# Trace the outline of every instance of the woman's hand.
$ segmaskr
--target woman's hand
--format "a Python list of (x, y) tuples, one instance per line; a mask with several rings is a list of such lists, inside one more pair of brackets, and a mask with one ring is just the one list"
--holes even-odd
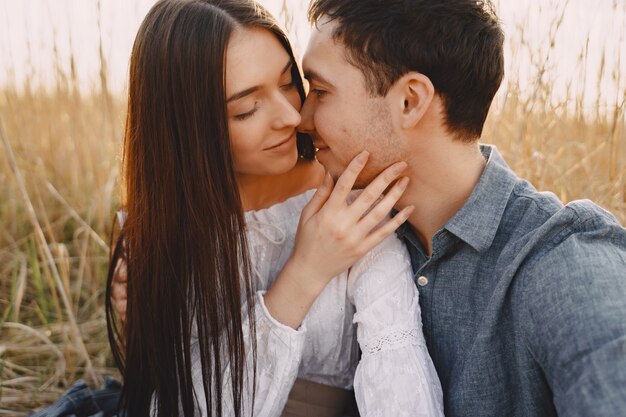
[[(392, 183), (398, 179), (407, 166), (406, 162), (399, 162), (387, 168), (370, 183), (351, 204), (346, 201), (359, 174), (366, 164), (369, 154), (364, 151), (355, 158), (340, 177), (334, 187), (332, 179), (329, 174), (302, 212), (293, 253), (275, 283), (265, 295), (265, 304), (274, 318), (294, 328), (298, 327), (312, 304), (330, 280), (335, 276), (346, 270), (366, 253), (381, 242), (407, 220), (415, 207), (410, 206), (403, 209), (396, 216), (381, 224), (406, 189), (409, 179), (405, 176), (389, 188)], [(387, 193), (380, 198), (387, 188)]]
[(127, 307), (127, 269), (126, 260), (124, 257), (120, 257), (114, 271), (111, 286), (111, 296), (114, 309), (120, 318), (122, 324), (125, 324)]
[(407, 166), (406, 162), (399, 162), (389, 167), (368, 185), (351, 204), (346, 201), (358, 176), (366, 164), (369, 154), (364, 151), (355, 158), (340, 177), (333, 190), (333, 179), (327, 174), (323, 184), (303, 210), (298, 228), (294, 250), (289, 262), (296, 267), (298, 271), (309, 276), (316, 276), (323, 283), (344, 271), (388, 236), (407, 220), (414, 207), (403, 208), (395, 217), (380, 225), (404, 192), (409, 182), (408, 176), (399, 179), (383, 197), (383, 192), (400, 176)]

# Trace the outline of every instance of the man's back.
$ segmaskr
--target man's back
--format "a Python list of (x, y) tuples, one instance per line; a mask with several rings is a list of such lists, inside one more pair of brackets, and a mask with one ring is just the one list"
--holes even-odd
[(416, 281), (419, 287), (425, 337), (443, 386), (446, 416), (542, 416), (557, 415), (605, 416), (623, 415), (626, 409), (626, 387), (626, 372), (626, 232), (609, 213), (586, 201), (576, 202), (564, 207), (553, 194), (537, 192), (528, 182), (518, 179), (493, 148), (483, 147), (483, 153), (489, 162), (470, 199), (433, 239), (433, 252), (430, 258), (425, 255), (422, 246), (406, 226), (399, 234), (404, 235), (411, 251)]

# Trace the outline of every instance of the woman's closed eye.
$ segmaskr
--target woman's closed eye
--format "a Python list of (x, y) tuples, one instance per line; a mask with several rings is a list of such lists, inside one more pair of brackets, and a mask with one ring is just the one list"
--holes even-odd
[(242, 121), (247, 119), (253, 115), (255, 114), (258, 109), (258, 106), (255, 102), (255, 105), (253, 109), (247, 112), (236, 115), (233, 116), (233, 118), (239, 121)]

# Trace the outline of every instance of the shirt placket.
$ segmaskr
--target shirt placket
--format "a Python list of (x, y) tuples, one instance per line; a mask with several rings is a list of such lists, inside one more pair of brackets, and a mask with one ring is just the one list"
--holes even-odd
[(454, 238), (447, 230), (440, 230), (433, 238), (433, 251), (431, 257), (426, 257), (420, 245), (415, 247), (424, 261), (414, 273), (414, 280), (418, 288), (420, 294), (422, 311), (422, 319), (425, 332), (426, 340), (429, 350), (433, 351), (433, 346), (431, 340), (435, 330), (433, 324), (437, 320), (433, 320), (439, 300), (437, 300), (436, 282), (438, 277), (439, 262), (442, 257), (454, 243)]

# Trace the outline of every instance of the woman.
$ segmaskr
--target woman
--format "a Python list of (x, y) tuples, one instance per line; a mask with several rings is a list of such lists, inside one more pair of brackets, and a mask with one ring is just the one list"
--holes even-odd
[[(407, 185), (404, 180), (390, 186), (404, 168), (402, 162), (387, 169), (348, 205), (348, 193), (367, 160), (367, 152), (354, 159), (333, 190), (333, 181), (312, 159), (312, 147), (305, 137), (295, 138), (304, 91), (288, 41), (269, 14), (256, 3), (245, 0), (162, 0), (153, 7), (140, 28), (132, 51), (124, 156), (126, 219), (123, 226), (124, 243), (133, 260), (128, 263), (128, 308), (122, 348), (109, 305), (108, 312), (114, 354), (124, 376), (123, 405), (130, 416), (183, 414), (276, 416), (281, 413), (302, 361), (309, 379), (345, 389), (351, 386), (357, 360), (352, 323), (354, 310), (364, 357), (354, 382), (362, 415), (385, 413), (414, 415), (440, 413), (440, 390), (421, 335), (417, 294), (411, 280), (405, 252), (395, 237), (384, 239), (409, 217), (410, 207), (377, 228)], [(405, 383), (408, 374), (419, 389), (404, 391), (420, 395), (420, 406), (413, 407), (414, 398), (395, 400), (383, 397), (385, 391)], [(403, 361), (403, 376), (389, 371), (393, 354)], [(381, 337), (387, 326), (398, 324), (391, 341)], [(123, 252), (119, 243), (112, 264)], [(318, 350), (306, 354), (307, 342)], [(307, 334), (307, 325), (317, 328), (315, 334)], [(389, 187), (388, 193), (377, 203), (376, 198)], [(387, 341), (396, 349), (390, 356)], [(328, 355), (320, 361), (320, 348)], [(320, 185), (316, 192), (303, 192)], [(388, 380), (375, 381), (375, 374)]]

